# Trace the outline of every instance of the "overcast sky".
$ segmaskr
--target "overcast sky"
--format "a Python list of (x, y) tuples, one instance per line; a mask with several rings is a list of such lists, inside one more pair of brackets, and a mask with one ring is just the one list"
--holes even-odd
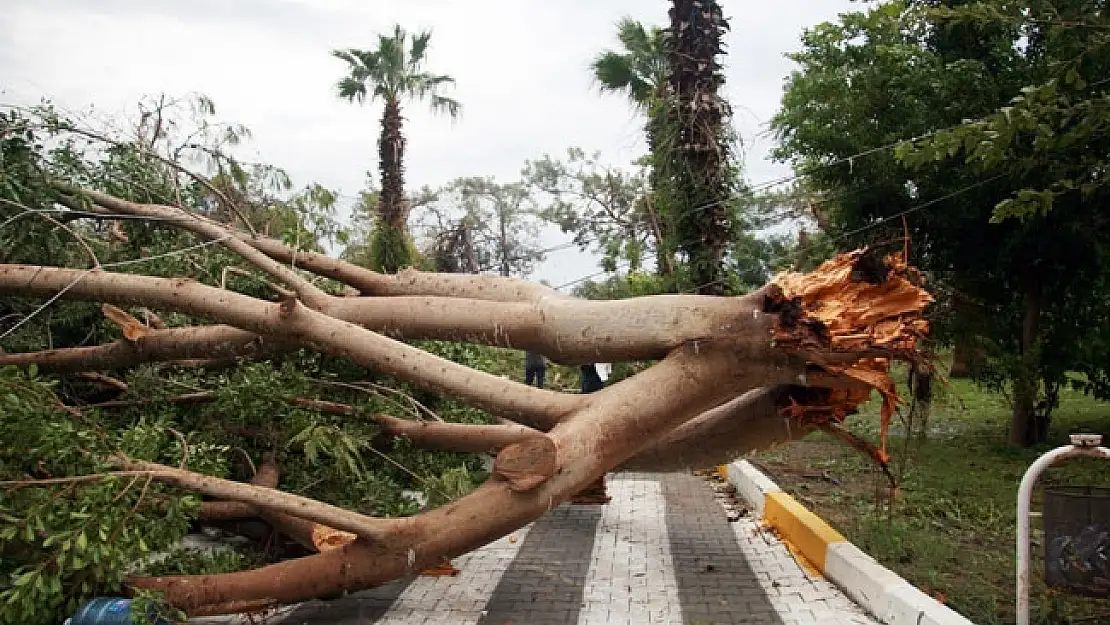
[[(315, 181), (351, 196), (362, 187), (366, 170), (376, 170), (376, 145), (380, 105), (360, 107), (335, 98), (334, 85), (345, 65), (328, 54), (332, 48), (372, 47), (376, 33), (389, 31), (396, 22), (411, 30), (432, 29), (428, 70), (455, 76), (458, 85), (449, 94), (464, 104), (463, 115), (456, 123), (430, 114), (423, 106), (406, 108), (407, 182), (411, 190), (425, 184), (436, 186), (459, 176), (490, 175), (505, 183), (516, 179), (525, 160), (564, 152), (568, 145), (601, 152), (605, 161), (624, 166), (644, 152), (640, 120), (621, 97), (599, 95), (587, 66), (602, 49), (615, 47), (615, 22), (626, 15), (650, 24), (664, 25), (669, 2), (642, 0), (104, 0), (3, 0), (0, 23), (0, 103), (29, 103), (46, 96), (67, 109), (95, 108), (110, 112), (126, 110), (145, 94), (202, 92), (214, 100), (220, 120), (245, 124), (254, 132), (249, 157), (286, 168), (298, 184)], [(746, 144), (745, 172), (750, 183), (757, 183), (791, 173), (766, 158), (772, 140), (763, 134), (778, 105), (783, 82), (793, 65), (783, 54), (798, 49), (801, 31), (853, 7), (851, 0), (779, 0), (772, 2), (722, 1), (733, 28), (727, 37), (726, 96), (735, 108), (735, 123)], [(559, 284), (598, 270), (596, 260), (573, 249), (552, 255), (533, 276)], [(549, 231), (543, 243), (554, 244), (566, 239)]]

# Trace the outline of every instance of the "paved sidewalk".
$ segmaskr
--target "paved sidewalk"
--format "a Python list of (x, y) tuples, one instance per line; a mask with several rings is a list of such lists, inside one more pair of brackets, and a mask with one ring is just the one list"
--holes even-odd
[[(809, 577), (777, 539), (761, 530), (757, 521), (747, 517), (730, 524), (707, 481), (692, 475), (627, 473), (608, 476), (607, 482), (612, 501), (604, 506), (560, 506), (524, 529), (453, 561), (462, 572), (456, 577), (406, 579), (329, 602), (314, 601), (281, 610), (265, 619), (270, 625), (353, 625), (357, 624), (424, 625), (629, 625), (652, 624), (697, 625), (756, 624), (783, 625), (871, 625), (875, 622), (824, 579)], [(242, 623), (243, 619), (199, 619), (209, 623)]]

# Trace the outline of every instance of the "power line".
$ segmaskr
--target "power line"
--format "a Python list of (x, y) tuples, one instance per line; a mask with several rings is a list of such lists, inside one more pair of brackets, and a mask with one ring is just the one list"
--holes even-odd
[(986, 179), (971, 184), (942, 196), (920, 204), (857, 229), (850, 231), (830, 240), (830, 243), (834, 243), (900, 218), (929, 207), (967, 192), (987, 184), (1003, 177), (1006, 174), (997, 174)]

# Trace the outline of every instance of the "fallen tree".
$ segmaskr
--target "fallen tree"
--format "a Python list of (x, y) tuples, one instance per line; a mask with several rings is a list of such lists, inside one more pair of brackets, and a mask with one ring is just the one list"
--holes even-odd
[[(305, 347), (408, 382), (433, 393), (452, 396), (508, 422), (489, 425), (425, 422), (362, 414), (350, 406), (304, 397), (307, 406), (354, 419), (374, 419), (386, 432), (432, 448), (496, 453), (493, 476), (471, 494), (413, 516), (377, 518), (271, 488), (270, 483), (239, 483), (118, 455), (103, 459), (124, 475), (220, 498), (207, 507), (212, 516), (253, 513), (320, 553), (247, 571), (211, 575), (132, 577), (126, 582), (131, 589), (159, 591), (170, 604), (193, 614), (212, 614), (298, 601), (366, 588), (436, 565), (522, 527), (615, 468), (677, 471), (710, 466), (841, 421), (876, 389), (882, 396), (884, 429), (897, 400), (888, 372), (891, 360), (924, 361), (916, 344), (928, 329), (921, 313), (931, 300), (915, 271), (898, 255), (865, 249), (836, 257), (808, 275), (783, 274), (758, 291), (742, 297), (667, 295), (612, 301), (581, 301), (539, 285), (497, 276), (431, 274), (410, 270), (384, 275), (231, 228), (174, 206), (138, 203), (66, 183), (51, 182), (60, 203), (82, 209), (82, 218), (110, 220), (120, 215), (156, 219), (227, 247), (267, 278), (274, 301), (187, 279), (38, 265), (0, 264), (0, 295), (98, 302), (124, 338), (103, 345), (0, 355), (0, 364), (72, 372), (104, 372), (150, 362), (192, 365), (261, 357)], [(582, 395), (540, 390), (447, 360), (405, 342), (426, 338), (535, 350), (562, 364), (653, 359), (658, 363), (597, 393)], [(211, 324), (173, 327), (143, 323), (124, 311), (129, 307), (182, 314)], [(358, 291), (356, 296), (330, 295), (312, 277), (327, 277)], [(37, 483), (94, 478), (57, 476)], [(886, 459), (881, 441), (875, 458)], [(35, 486), (33, 476), (16, 486)], [(187, 401), (208, 401), (202, 393)]]

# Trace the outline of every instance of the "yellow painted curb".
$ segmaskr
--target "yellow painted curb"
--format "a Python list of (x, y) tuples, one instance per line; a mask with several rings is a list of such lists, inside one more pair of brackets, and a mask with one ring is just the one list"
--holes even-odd
[(775, 530), (795, 555), (799, 556), (817, 572), (824, 575), (828, 546), (834, 543), (845, 542), (845, 538), (818, 516), (807, 509), (790, 495), (782, 492), (770, 492), (765, 494), (763, 522)]

